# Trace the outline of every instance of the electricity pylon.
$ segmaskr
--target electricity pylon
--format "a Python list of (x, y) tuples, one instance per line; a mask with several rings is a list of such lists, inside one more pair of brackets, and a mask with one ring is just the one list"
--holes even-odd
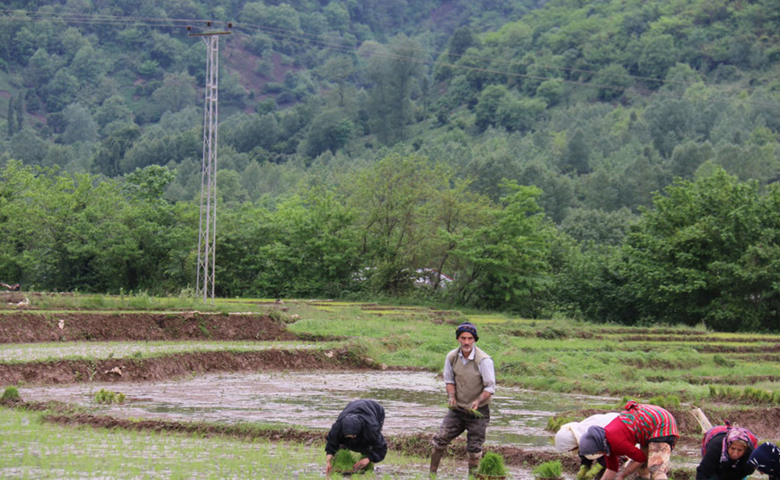
[[(196, 292), (207, 303), (209, 296), (214, 302), (214, 293), (216, 254), (217, 185), (218, 107), (218, 56), (219, 36), (232, 33), (228, 31), (219, 32), (189, 33), (189, 36), (198, 36), (202, 37), (207, 47), (207, 70), (205, 90), (203, 140), (203, 150), (199, 229)], [(211, 26), (211, 22), (207, 22), (207, 26)]]

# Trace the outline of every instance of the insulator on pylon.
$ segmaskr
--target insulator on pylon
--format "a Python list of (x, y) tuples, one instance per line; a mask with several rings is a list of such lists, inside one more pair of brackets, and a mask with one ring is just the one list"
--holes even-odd
[(188, 32), (190, 32), (192, 28), (192, 27), (188, 25), (186, 28)]

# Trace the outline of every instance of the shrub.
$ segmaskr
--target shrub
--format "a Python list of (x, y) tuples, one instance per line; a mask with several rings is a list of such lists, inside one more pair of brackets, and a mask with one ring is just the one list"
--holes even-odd
[(535, 468), (533, 471), (534, 476), (538, 478), (560, 478), (562, 475), (562, 470), (563, 470), (561, 462), (558, 459), (553, 461), (549, 461), (542, 464)]
[(507, 474), (503, 456), (493, 452), (487, 452), (481, 460), (477, 472), (478, 474), (490, 476), (503, 476)]

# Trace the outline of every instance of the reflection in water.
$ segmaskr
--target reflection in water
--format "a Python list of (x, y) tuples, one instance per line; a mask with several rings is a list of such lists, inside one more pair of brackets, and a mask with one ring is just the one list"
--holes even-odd
[[(222, 423), (253, 422), (327, 429), (348, 402), (356, 398), (373, 398), (384, 405), (387, 413), (384, 432), (388, 434), (435, 433), (445, 413), (446, 396), (442, 377), (428, 372), (355, 372), (351, 373), (292, 373), (204, 375), (185, 380), (147, 383), (109, 384), (88, 384), (20, 389), (21, 397), (30, 400), (56, 400), (84, 405), (94, 405), (94, 393), (102, 388), (125, 394), (128, 400), (123, 406), (99, 407), (107, 414), (147, 418), (218, 422)], [(548, 418), (561, 411), (616, 404), (616, 399), (612, 398), (529, 391), (499, 385), (491, 407), (491, 425), (488, 431), (487, 442), (546, 448), (550, 445), (551, 433), (543, 431)]]

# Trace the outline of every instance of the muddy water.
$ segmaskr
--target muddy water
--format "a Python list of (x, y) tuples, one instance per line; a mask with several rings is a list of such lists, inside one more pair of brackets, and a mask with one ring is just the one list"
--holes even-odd
[[(241, 422), (257, 422), (291, 426), (328, 429), (338, 414), (351, 399), (372, 397), (384, 405), (387, 411), (384, 431), (388, 434), (434, 433), (446, 412), (444, 382), (432, 372), (362, 372), (358, 373), (287, 373), (208, 375), (175, 381), (129, 384), (84, 384), (20, 389), (20, 395), (27, 400), (56, 400), (99, 408), (106, 414), (131, 417), (228, 423)], [(543, 430), (547, 420), (557, 412), (618, 402), (614, 398), (544, 393), (499, 386), (491, 408), (491, 420), (487, 441), (526, 447), (548, 448), (552, 436)], [(125, 394), (128, 401), (123, 406), (96, 407), (93, 395), (102, 388)]]

